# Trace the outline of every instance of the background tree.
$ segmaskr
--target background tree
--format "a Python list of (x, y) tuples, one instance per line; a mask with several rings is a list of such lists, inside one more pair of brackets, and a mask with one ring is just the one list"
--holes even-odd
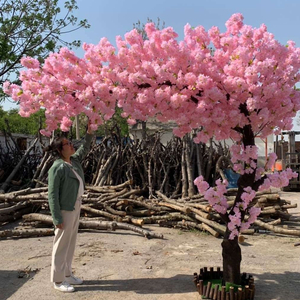
[[(96, 136), (101, 137), (109, 136), (116, 126), (119, 128), (121, 137), (128, 136), (129, 134), (129, 129), (128, 124), (126, 119), (121, 116), (122, 112), (121, 108), (116, 107), (116, 110), (114, 114), (111, 119), (108, 120), (103, 122), (103, 124), (99, 126), (95, 132)], [(86, 132), (86, 129), (87, 119), (85, 114), (80, 114), (78, 120), (79, 118), (79, 127), (80, 131), (79, 134), (80, 136), (84, 136)], [(73, 125), (72, 128), (71, 132), (68, 133), (72, 135), (72, 137), (75, 137), (75, 129)]]
[[(79, 40), (68, 42), (64, 40), (62, 36), (66, 33), (76, 30), (82, 27), (87, 29), (89, 26), (87, 20), (78, 20), (73, 13), (78, 8), (75, 0), (64, 1), (64, 11), (59, 6), (58, 0), (0, 0), (0, 87), (8, 78), (12, 81), (16, 81), (18, 72), (21, 67), (20, 60), (23, 56), (29, 56), (37, 58), (41, 63), (49, 54), (49, 52), (56, 51), (60, 46), (77, 47), (81, 44)], [(5, 95), (0, 88), (0, 101), (4, 99)]]
[[(0, 106), (0, 131), (10, 131), (10, 133), (17, 133), (24, 134), (37, 135), (41, 125), (43, 126), (45, 118), (45, 114), (43, 109), (40, 110), (34, 114), (27, 118), (23, 118), (19, 115), (18, 110), (19, 109), (12, 109), (8, 111), (4, 111)], [(9, 124), (9, 128), (7, 128), (7, 123)]]

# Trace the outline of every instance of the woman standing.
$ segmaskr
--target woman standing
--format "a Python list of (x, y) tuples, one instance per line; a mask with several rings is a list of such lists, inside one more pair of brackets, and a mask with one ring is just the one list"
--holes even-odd
[(89, 151), (93, 136), (89, 126), (84, 143), (76, 152), (71, 142), (67, 139), (63, 137), (58, 138), (52, 142), (48, 149), (59, 157), (53, 164), (49, 171), (48, 178), (48, 197), (49, 205), (55, 228), (55, 235), (53, 245), (51, 272), (51, 281), (54, 285), (54, 288), (62, 292), (73, 292), (74, 288), (71, 284), (81, 284), (84, 282), (72, 274), (72, 262), (74, 254), (79, 222), (81, 202), (81, 197), (84, 192), (84, 173), (81, 165), (81, 161)]

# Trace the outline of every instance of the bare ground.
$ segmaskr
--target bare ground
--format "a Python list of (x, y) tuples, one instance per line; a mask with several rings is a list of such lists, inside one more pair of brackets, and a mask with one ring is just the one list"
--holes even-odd
[[(126, 231), (107, 232), (103, 231), (81, 231), (79, 234), (73, 267), (76, 275), (84, 279), (84, 284), (76, 288), (76, 292), (71, 294), (63, 294), (53, 289), (50, 281), (50, 267), (52, 244), (52, 237), (0, 240), (0, 300), (8, 299), (15, 300), (81, 299), (137, 300), (141, 299), (150, 300), (189, 300), (200, 299), (192, 281), (194, 272), (199, 272), (200, 267), (222, 266), (221, 247), (221, 240), (205, 234), (191, 231), (185, 232), (176, 229), (164, 228), (152, 225), (144, 227), (164, 235), (164, 239), (147, 239), (135, 233)], [(300, 237), (285, 236), (266, 233), (261, 233), (251, 236), (247, 236), (246, 242), (241, 245), (243, 258), (242, 265), (242, 271), (252, 274), (255, 279), (257, 300), (300, 300), (300, 246), (294, 247), (295, 242), (300, 242)], [(281, 198), (286, 199), (298, 204), (298, 208), (289, 210), (294, 215), (300, 217), (300, 193), (292, 192), (281, 192)], [(290, 224), (295, 226), (300, 230), (300, 225)]]

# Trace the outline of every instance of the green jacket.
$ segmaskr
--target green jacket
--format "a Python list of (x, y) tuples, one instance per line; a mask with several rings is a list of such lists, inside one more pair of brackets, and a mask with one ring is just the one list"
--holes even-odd
[[(53, 164), (48, 173), (48, 197), (49, 205), (53, 220), (54, 225), (62, 224), (63, 222), (61, 210), (65, 210), (70, 211), (74, 210), (74, 206), (76, 201), (79, 187), (79, 181), (69, 165), (66, 164), (63, 159), (57, 159)], [(83, 169), (81, 165), (81, 161), (86, 155), (89, 151), (93, 135), (86, 134), (85, 141), (71, 157), (71, 162), (74, 169), (80, 176), (82, 178), (84, 184), (84, 173)]]

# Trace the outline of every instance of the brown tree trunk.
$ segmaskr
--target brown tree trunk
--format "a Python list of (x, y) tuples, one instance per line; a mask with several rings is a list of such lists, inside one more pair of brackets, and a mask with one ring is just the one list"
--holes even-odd
[[(240, 284), (241, 278), (240, 266), (242, 257), (241, 254), (241, 250), (238, 243), (238, 237), (236, 237), (232, 240), (229, 240), (230, 231), (229, 231), (227, 226), (222, 245), (223, 267), (224, 281), (236, 284)], [(257, 191), (258, 187), (254, 188), (255, 176), (255, 171), (250, 174), (244, 173), (246, 174), (241, 175), (238, 181), (238, 191), (235, 200), (234, 204), (229, 214), (234, 214), (233, 210), (236, 203), (241, 202), (241, 196), (244, 191), (244, 188), (249, 186)], [(255, 139), (254, 134), (250, 125), (245, 125), (241, 131), (243, 138), (243, 147), (251, 146), (255, 146)], [(241, 221), (243, 221), (245, 215), (242, 211)], [(226, 222), (226, 225), (229, 221), (229, 218)]]
[(222, 247), (223, 267), (223, 271), (224, 285), (227, 281), (228, 282), (236, 284), (240, 284), (241, 280), (241, 272), (240, 268), (242, 257), (241, 253), (241, 249), (238, 243), (238, 237), (235, 237), (235, 239), (231, 240), (228, 239), (229, 235), (228, 228), (222, 243)]
[(193, 171), (192, 160), (192, 151), (191, 149), (193, 145), (192, 144), (189, 135), (187, 135), (184, 137), (186, 146), (185, 149), (185, 157), (187, 174), (188, 188), (188, 196), (191, 197), (196, 193), (193, 192), (195, 192), (194, 188), (195, 186), (193, 181), (194, 181)]
[(187, 197), (188, 195), (188, 184), (187, 171), (186, 167), (187, 168), (185, 157), (186, 147), (186, 139), (183, 138), (182, 141), (182, 148), (181, 161), (181, 165), (182, 183), (182, 197)]

